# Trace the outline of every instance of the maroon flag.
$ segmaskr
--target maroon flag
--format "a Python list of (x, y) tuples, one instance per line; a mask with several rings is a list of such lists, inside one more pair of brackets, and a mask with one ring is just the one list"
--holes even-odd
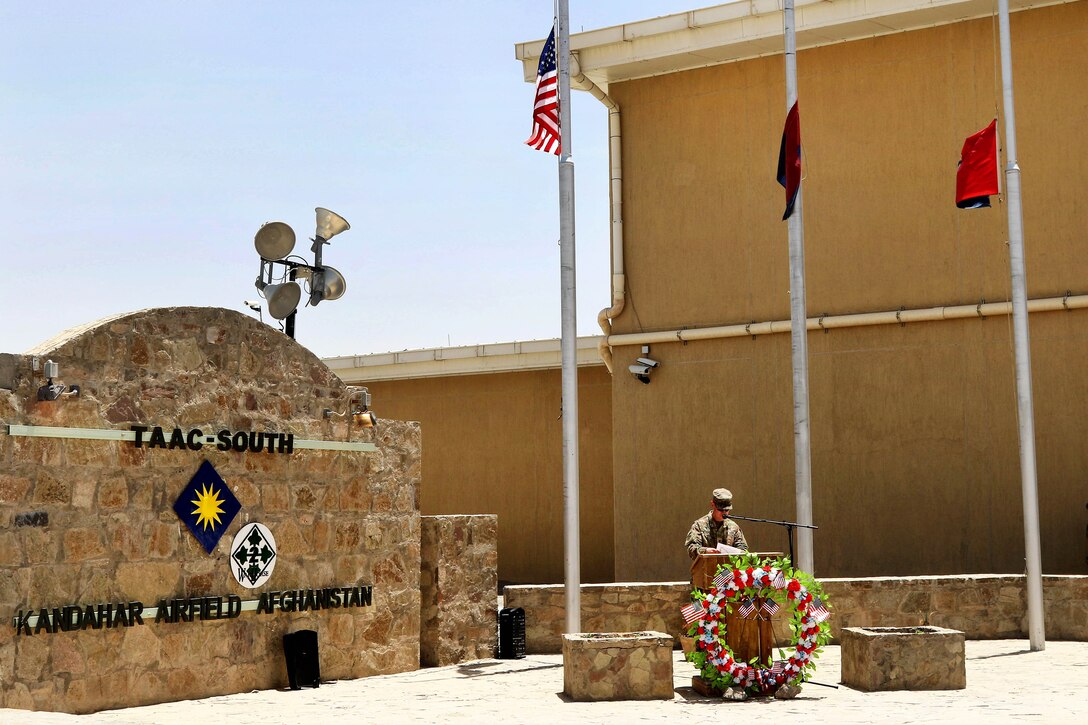
[(561, 151), (557, 66), (555, 46), (555, 31), (554, 26), (542, 50), (538, 66), (533, 114), (533, 122), (531, 136), (525, 143), (535, 149), (559, 155)]
[(961, 152), (961, 159), (958, 166), (956, 181), (956, 207), (963, 209), (990, 207), (989, 196), (999, 194), (997, 165), (996, 118), (988, 126), (965, 140)]
[(785, 188), (786, 206), (783, 220), (787, 219), (792, 215), (801, 180), (801, 144), (798, 105), (796, 101), (788, 112), (783, 132), (777, 171), (777, 181)]

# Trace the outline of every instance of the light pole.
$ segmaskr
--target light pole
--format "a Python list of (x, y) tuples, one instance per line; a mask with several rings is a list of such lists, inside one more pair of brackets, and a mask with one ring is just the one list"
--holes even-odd
[(316, 211), (316, 229), (311, 250), (314, 254), (314, 264), (310, 264), (302, 257), (291, 255), (296, 239), (294, 230), (284, 222), (270, 222), (263, 225), (255, 235), (254, 245), (261, 258), (261, 268), (254, 285), (266, 300), (270, 317), (284, 321), (284, 332), (293, 339), (297, 308), (302, 296), (301, 280), (308, 285), (308, 304), (315, 306), (325, 299), (331, 301), (341, 298), (346, 290), (346, 280), (338, 270), (322, 263), (322, 248), (334, 236), (351, 228), (348, 222), (334, 212), (318, 207)]

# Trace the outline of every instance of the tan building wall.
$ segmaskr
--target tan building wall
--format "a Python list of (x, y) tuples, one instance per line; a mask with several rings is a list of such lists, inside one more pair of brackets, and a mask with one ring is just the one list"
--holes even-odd
[[(839, 330), (809, 334), (816, 569), (825, 577), (1022, 571), (1023, 539), (1010, 319), (998, 318)], [(1009, 299), (1005, 207), (966, 212), (954, 208), (954, 170), (963, 138), (986, 125), (1000, 105), (994, 28), (989, 18), (806, 50), (798, 58), (805, 173), (804, 193), (807, 300), (811, 316)], [(784, 112), (783, 58), (776, 56), (614, 84), (608, 89), (623, 111), (625, 250), (629, 305), (614, 327), (618, 333), (789, 319), (788, 261), (783, 192), (773, 179)], [(649, 581), (685, 578), (682, 536), (718, 484), (734, 488), (738, 514), (787, 519), (794, 517), (792, 410), (789, 335), (654, 345), (653, 356), (663, 362), (648, 387), (620, 372), (613, 380), (615, 519), (632, 522), (616, 535), (616, 579)], [(1019, 154), (1023, 175), (1029, 298), (1088, 290), (1088, 258), (1083, 253), (1088, 207), (1081, 198), (1088, 179), (1088, 142), (1080, 127), (1088, 107), (1088, 3), (1078, 2), (1013, 15)], [(1081, 418), (1088, 407), (1088, 385), (1073, 367), (1088, 351), (1088, 313), (1035, 313), (1031, 322), (1044, 570), (1048, 573), (1084, 572), (1088, 468)], [(744, 526), (755, 548), (785, 550), (785, 534), (771, 526)], [(632, 362), (638, 348), (616, 348), (616, 369)]]
[[(424, 442), (420, 507), (422, 514), (498, 514), (498, 578), (505, 582), (543, 583), (564, 581), (562, 438), (560, 415), (561, 374), (555, 369), (365, 383), (373, 395), (373, 408), (382, 419), (419, 421)], [(612, 419), (611, 380), (603, 366), (579, 368), (579, 408), (581, 540), (581, 572), (583, 581), (601, 582), (613, 580)]]

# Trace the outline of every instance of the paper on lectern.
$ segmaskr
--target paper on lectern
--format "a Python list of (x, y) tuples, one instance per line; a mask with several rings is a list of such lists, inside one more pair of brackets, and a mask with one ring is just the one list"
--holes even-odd
[(747, 553), (743, 550), (732, 546), (720, 543), (716, 547), (719, 553), (733, 555), (737, 555)]

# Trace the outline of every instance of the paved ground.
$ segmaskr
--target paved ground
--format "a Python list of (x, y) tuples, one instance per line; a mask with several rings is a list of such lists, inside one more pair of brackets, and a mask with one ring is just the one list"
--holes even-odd
[[(689, 687), (694, 670), (677, 651), (674, 669), (675, 696), (669, 701), (590, 703), (567, 702), (562, 695), (563, 664), (559, 655), (538, 655), (519, 660), (482, 660), (461, 665), (329, 684), (314, 689), (255, 692), (79, 716), (0, 709), (2, 725), (147, 725), (190, 725), (197, 723), (273, 725), (307, 723), (425, 723), (490, 721), (510, 725), (523, 723), (732, 722), (782, 722), (793, 715), (812, 723), (889, 723), (984, 722), (1083, 723), (1088, 719), (1088, 642), (1048, 642), (1044, 652), (1029, 653), (1026, 640), (967, 642), (967, 690), (950, 691), (867, 693), (809, 683), (794, 701), (757, 700), (735, 703), (701, 697)], [(818, 662), (815, 680), (837, 685), (840, 673), (839, 647), (828, 647)]]

